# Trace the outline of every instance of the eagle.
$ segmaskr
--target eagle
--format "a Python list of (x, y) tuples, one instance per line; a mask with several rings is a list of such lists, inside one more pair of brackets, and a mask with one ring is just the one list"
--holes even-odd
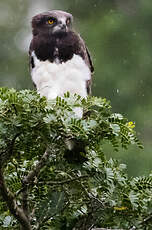
[(79, 34), (75, 32), (72, 28), (73, 16), (69, 13), (59, 10), (50, 11), (38, 14), (32, 18), (32, 32), (33, 36), (29, 47), (30, 67), (31, 77), (34, 84), (40, 96), (44, 96), (48, 99), (54, 99), (58, 96), (62, 97), (67, 91), (71, 94), (77, 94), (84, 98), (91, 93), (91, 88), (92, 74), (94, 69), (93, 66), (88, 49), (87, 48), (84, 41)]
[[(59, 10), (50, 11), (38, 14), (32, 18), (32, 31), (33, 37), (30, 44), (29, 50), (30, 64), (30, 68), (32, 80), (40, 96), (45, 96), (49, 100), (54, 99), (58, 96), (62, 98), (67, 91), (71, 94), (77, 94), (84, 98), (85, 98), (91, 93), (91, 89), (92, 75), (94, 69), (90, 55), (84, 41), (79, 34), (75, 32), (72, 28), (73, 16), (69, 13)], [(78, 144), (75, 140), (66, 140), (67, 151), (65, 153), (65, 158), (71, 162), (71, 160), (78, 161), (84, 160), (84, 156), (82, 158), (80, 152), (85, 152), (84, 146), (79, 142)], [(81, 119), (83, 116), (83, 109), (78, 107), (74, 109), (76, 116)]]

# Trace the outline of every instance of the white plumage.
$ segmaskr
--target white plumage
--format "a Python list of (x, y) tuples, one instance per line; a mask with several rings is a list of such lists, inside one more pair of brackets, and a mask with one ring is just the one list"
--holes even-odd
[(46, 60), (47, 61), (42, 61), (38, 60), (33, 50), (32, 55), (34, 60), (35, 66), (31, 71), (32, 80), (36, 86), (38, 92), (42, 96), (46, 96), (48, 100), (49, 99), (53, 99), (57, 97), (57, 96), (61, 96), (61, 97), (68, 91), (72, 94), (77, 94), (83, 97), (86, 97), (87, 95), (86, 81), (91, 79), (89, 68), (84, 61), (80, 56), (74, 54), (72, 59), (67, 61), (65, 64), (64, 62), (57, 64), (59, 63), (51, 63), (50, 61)]

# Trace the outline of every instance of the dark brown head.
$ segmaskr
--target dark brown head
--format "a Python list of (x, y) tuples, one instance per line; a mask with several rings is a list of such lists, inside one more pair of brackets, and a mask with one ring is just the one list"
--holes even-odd
[(33, 35), (50, 33), (50, 35), (55, 34), (59, 34), (66, 33), (71, 30), (73, 18), (71, 14), (63, 11), (57, 10), (53, 10), (51, 11), (45, 12), (37, 15), (33, 17), (32, 21)]

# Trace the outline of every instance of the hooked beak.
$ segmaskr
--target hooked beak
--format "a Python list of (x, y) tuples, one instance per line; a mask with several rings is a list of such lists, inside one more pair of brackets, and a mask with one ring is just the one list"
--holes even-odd
[(62, 23), (59, 25), (60, 30), (63, 32), (67, 32), (67, 28), (66, 24)]
[(60, 23), (54, 27), (52, 32), (55, 34), (58, 33), (56, 34), (60, 33), (64, 33), (68, 32), (68, 28), (65, 22), (61, 21), (60, 22)]

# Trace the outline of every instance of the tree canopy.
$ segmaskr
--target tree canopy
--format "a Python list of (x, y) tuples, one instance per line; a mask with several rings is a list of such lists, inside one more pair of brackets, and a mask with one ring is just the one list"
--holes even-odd
[[(129, 175), (133, 176), (141, 175), (145, 175), (149, 173), (151, 169), (152, 154), (151, 153), (151, 137), (152, 133), (151, 124), (152, 122), (151, 117), (151, 102), (152, 98), (151, 91), (152, 80), (151, 76), (152, 70), (151, 56), (152, 52), (151, 32), (152, 0), (107, 0), (90, 0), (86, 1), (78, 0), (51, 0), (37, 0), (33, 1), (29, 0), (16, 0), (12, 1), (8, 0), (1, 0), (0, 5), (0, 41), (1, 45), (0, 60), (0, 86), (13, 87), (17, 89), (32, 89), (32, 84), (28, 68), (28, 51), (31, 35), (31, 27), (30, 25), (32, 16), (43, 11), (54, 9), (59, 9), (68, 11), (74, 15), (74, 27), (81, 35), (85, 40), (88, 47), (91, 53), (95, 69), (93, 81), (93, 95), (100, 97), (105, 97), (111, 101), (113, 111), (121, 112), (125, 116), (136, 123), (136, 130), (145, 147), (144, 154), (133, 146), (122, 154), (122, 150), (116, 154), (117, 159), (122, 159), (123, 162), (127, 163)], [(107, 156), (111, 157), (112, 149), (107, 145)]]
[[(124, 149), (131, 145), (142, 146), (136, 136), (134, 129), (134, 123), (128, 120), (120, 114), (112, 113), (110, 103), (105, 99), (94, 97), (88, 97), (88, 99), (83, 99), (77, 95), (71, 96), (67, 93), (63, 98), (58, 98), (47, 102), (46, 98), (41, 98), (35, 91), (25, 90), (17, 91), (13, 89), (1, 88), (0, 91), (0, 188), (1, 192), (0, 201), (0, 223), (3, 229), (23, 229), (65, 229), (69, 230), (76, 229), (87, 230), (94, 227), (107, 227), (130, 229), (151, 229), (152, 186), (152, 175), (133, 178), (129, 178), (125, 172), (126, 166), (113, 159), (107, 160), (104, 151), (104, 141), (113, 146), (113, 150), (117, 150), (121, 145)], [(84, 115), (82, 119), (78, 118), (74, 111), (78, 106), (84, 109)], [(68, 148), (68, 141), (74, 142), (74, 148), (70, 151)]]

